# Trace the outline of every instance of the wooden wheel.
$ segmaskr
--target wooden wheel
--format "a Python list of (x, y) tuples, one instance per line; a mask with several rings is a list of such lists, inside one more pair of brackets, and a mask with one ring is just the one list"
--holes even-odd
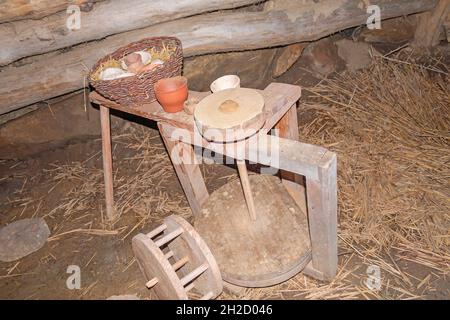
[(277, 177), (260, 175), (250, 175), (257, 219), (253, 221), (248, 214), (242, 189), (238, 179), (230, 182), (214, 192), (203, 206), (201, 214), (195, 221), (195, 227), (208, 245), (221, 269), (223, 280), (235, 285), (247, 287), (264, 287), (274, 285), (287, 280), (302, 270), (311, 259), (311, 253), (308, 226), (306, 214), (300, 209)]
[(233, 89), (227, 89), (211, 94), (199, 102), (194, 111), (194, 116), (197, 127), (202, 136), (209, 141), (220, 142), (229, 142), (242, 140), (257, 133), (265, 123), (264, 100), (263, 96), (255, 90), (244, 88), (237, 88)]
[(201, 299), (211, 299), (217, 297), (222, 291), (222, 281), (217, 264), (208, 247), (188, 222), (178, 216), (171, 216), (164, 219), (164, 224), (147, 234), (137, 234), (132, 241), (133, 251), (146, 281), (146, 286), (153, 289), (159, 299), (184, 300), (188, 299), (187, 292), (195, 288), (196, 292), (201, 295)]

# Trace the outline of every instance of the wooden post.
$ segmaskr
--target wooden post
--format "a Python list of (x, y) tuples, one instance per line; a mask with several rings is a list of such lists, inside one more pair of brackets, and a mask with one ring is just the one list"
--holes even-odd
[(245, 160), (236, 160), (237, 165), (239, 174), (244, 195), (248, 209), (251, 220), (255, 221), (256, 219), (256, 212), (253, 197), (249, 180), (248, 173), (246, 165)]
[[(184, 191), (192, 211), (194, 215), (199, 215), (201, 212), (201, 208), (204, 202), (208, 199), (209, 195), (198, 163), (194, 163), (195, 156), (192, 145), (184, 143), (180, 141), (175, 141), (165, 135), (163, 129), (165, 125), (161, 123), (157, 123), (163, 140), (172, 162), (181, 185)], [(191, 163), (184, 162), (183, 159), (191, 159)]]
[[(279, 136), (283, 138), (292, 140), (297, 141), (299, 140), (297, 111), (296, 104), (294, 104), (286, 113), (280, 120), (276, 125), (276, 129), (280, 130), (279, 131)], [(303, 181), (302, 177), (286, 171), (281, 171), (281, 176), (283, 180), (287, 180), (294, 181), (299, 183)]]
[(436, 6), (432, 11), (426, 12), (421, 14), (419, 18), (419, 22), (417, 27), (413, 44), (415, 47), (428, 49), (439, 44), (439, 39), (441, 28), (449, 12), (450, 8), (450, 0), (440, 0)]
[(103, 163), (104, 179), (105, 187), (106, 209), (106, 215), (110, 221), (114, 220), (116, 216), (114, 208), (113, 185), (112, 158), (111, 142), (110, 119), (110, 115), (109, 108), (100, 105), (101, 135), (102, 133), (102, 151)]
[[(306, 213), (307, 212), (306, 205), (306, 201), (305, 186), (304, 177), (293, 173), (288, 171), (280, 170), (280, 174), (283, 183), (290, 194), (294, 199), (302, 210)], [(298, 120), (296, 104), (294, 104), (280, 120), (277, 124), (275, 128), (279, 130), (278, 134), (280, 137), (296, 141), (300, 140), (299, 139), (298, 126)]]
[(337, 250), (337, 162), (335, 154), (327, 166), (318, 167), (319, 177), (318, 181), (307, 178), (306, 183), (308, 210), (308, 214), (312, 251), (312, 264), (304, 272), (322, 280), (332, 280), (335, 276), (337, 272), (338, 259)]
[[(306, 180), (306, 191), (304, 180), (302, 176), (286, 171), (281, 171), (281, 177), (284, 185), (301, 209), (308, 213), (312, 252), (312, 261), (304, 271), (308, 275), (321, 280), (331, 280), (336, 276), (338, 260), (337, 251), (337, 191), (336, 156), (327, 167), (321, 166), (318, 167), (319, 177), (319, 181), (308, 178)], [(293, 105), (290, 110), (286, 113), (276, 126), (279, 131), (279, 136), (288, 139), (298, 141), (299, 136), (298, 131), (298, 123), (296, 105)]]

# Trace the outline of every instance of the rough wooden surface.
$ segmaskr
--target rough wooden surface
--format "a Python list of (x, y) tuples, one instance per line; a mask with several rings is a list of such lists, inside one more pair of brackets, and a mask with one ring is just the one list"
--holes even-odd
[(114, 204), (113, 184), (112, 159), (111, 137), (110, 122), (110, 113), (108, 108), (100, 105), (101, 132), (102, 136), (102, 149), (103, 167), (105, 187), (106, 209), (106, 215), (109, 220), (112, 221), (116, 218), (116, 214)]
[(24, 0), (2, 0), (0, 3), (0, 23), (26, 19), (38, 19), (55, 13), (61, 11), (65, 11), (69, 5), (74, 5), (88, 6), (92, 3), (102, 1), (100, 0), (40, 0), (36, 1)]
[[(159, 299), (164, 300), (171, 299), (184, 300), (188, 299), (187, 291), (194, 290), (202, 297), (216, 298), (223, 290), (222, 280), (218, 266), (211, 252), (205, 243), (189, 223), (180, 217), (172, 215), (164, 219), (164, 224), (146, 235), (138, 234), (132, 240), (133, 251), (146, 280), (148, 286), (152, 288)], [(199, 266), (204, 268), (199, 271)], [(175, 237), (169, 236), (175, 233)]]
[(254, 222), (249, 217), (241, 186), (238, 180), (230, 182), (213, 193), (203, 207), (201, 216), (195, 219), (195, 227), (210, 248), (220, 267), (223, 279), (233, 284), (248, 287), (263, 287), (283, 282), (302, 270), (310, 260), (310, 246), (306, 214), (299, 209), (278, 178), (273, 176), (251, 175), (250, 180), (253, 189), (257, 218)]
[(200, 133), (208, 140), (218, 142), (238, 141), (246, 138), (256, 133), (264, 124), (266, 120), (266, 115), (264, 111), (264, 97), (256, 90), (245, 88), (238, 88), (234, 89), (229, 89), (220, 91), (206, 97), (197, 104), (194, 113), (195, 122)]
[(416, 47), (428, 49), (438, 44), (442, 25), (445, 21), (450, 11), (450, 0), (439, 0), (436, 6), (432, 11), (424, 13), (420, 15), (413, 43)]
[[(152, 103), (136, 107), (121, 105), (105, 98), (94, 91), (90, 93), (90, 102), (127, 113), (164, 123), (181, 129), (185, 129), (193, 133), (195, 125), (193, 116), (184, 112), (174, 113), (165, 113), (160, 104), (156, 101)], [(292, 105), (296, 103), (301, 96), (301, 87), (294, 85), (278, 83), (272, 83), (263, 90), (256, 90), (263, 95), (265, 106), (265, 111), (267, 114), (267, 118), (266, 122), (261, 130), (265, 133), (269, 132)], [(200, 100), (210, 94), (209, 92), (201, 92), (189, 91), (189, 99), (196, 99)]]
[(180, 282), (180, 280), (169, 261), (165, 257), (164, 253), (160, 249), (150, 238), (143, 234), (138, 234), (133, 238), (132, 243), (133, 251), (139, 266), (146, 280), (147, 281), (156, 278), (158, 282), (152, 288), (159, 299), (164, 300), (172, 299), (177, 300), (188, 300), (187, 294)]
[(260, 133), (247, 139), (242, 145), (230, 143), (225, 146), (222, 144), (208, 142), (199, 135), (188, 131), (188, 130), (176, 128), (170, 125), (164, 126), (164, 134), (177, 136), (179, 140), (196, 146), (205, 148), (223, 155), (231, 157), (236, 157), (236, 149), (242, 150), (242, 158), (268, 166), (274, 167), (300, 175), (318, 181), (320, 178), (320, 168), (328, 166), (332, 162), (336, 155), (325, 148), (264, 134), (260, 130)]
[[(307, 212), (306, 205), (306, 192), (304, 178), (303, 176), (289, 172), (281, 170), (280, 175), (282, 181), (290, 195), (291, 195), (296, 202), (299, 207), (305, 212)], [(276, 125), (276, 129), (278, 129), (278, 135), (283, 138), (298, 141), (299, 137), (298, 127), (297, 104), (294, 104), (289, 110), (281, 119)]]
[(178, 272), (181, 278), (186, 276), (193, 272), (196, 268), (204, 263), (208, 264), (208, 269), (201, 275), (193, 281), (195, 291), (202, 296), (212, 293), (212, 298), (218, 297), (223, 289), (223, 285), (220, 270), (215, 258), (207, 245), (194, 228), (182, 218), (174, 215), (165, 219), (165, 223), (169, 229), (166, 230), (173, 230), (180, 226), (183, 228), (184, 232), (175, 240), (168, 245), (169, 248), (174, 254), (175, 261), (182, 259), (183, 257), (187, 257), (188, 261)]
[(336, 276), (338, 264), (337, 227), (337, 162), (335, 156), (332, 161), (326, 166), (319, 168), (319, 181), (306, 178), (307, 198), (309, 226), (312, 248), (312, 269), (318, 271), (322, 280), (326, 280), (330, 281)]
[[(276, 125), (276, 129), (279, 129), (278, 134), (280, 137), (296, 141), (298, 141), (299, 137), (298, 127), (297, 108), (297, 104), (294, 104), (289, 110), (281, 119)], [(281, 172), (281, 176), (287, 188), (289, 188), (293, 185), (290, 182), (298, 183), (299, 184), (303, 182), (303, 177), (287, 172)]]
[[(171, 35), (181, 38), (185, 57), (207, 53), (254, 49), (315, 40), (340, 30), (366, 23), (368, 15), (363, 1), (344, 0), (332, 1), (328, 0), (309, 6), (298, 5), (288, 10), (277, 10), (261, 12), (220, 12), (195, 16), (168, 22), (145, 28), (114, 35), (102, 40), (79, 45), (65, 51), (51, 53), (27, 59), (20, 64), (7, 66), (0, 73), (0, 114), (43, 100), (79, 89), (88, 84), (84, 79), (88, 71), (99, 58), (130, 42), (150, 36)], [(436, 0), (381, 0), (377, 2), (385, 19), (433, 9)]]
[(178, 178), (183, 189), (192, 211), (195, 216), (200, 214), (201, 208), (204, 202), (208, 199), (209, 195), (199, 165), (196, 160), (192, 145), (181, 142), (176, 140), (172, 140), (170, 136), (164, 136), (163, 123), (158, 123), (158, 127), (160, 128), (161, 135), (176, 172)]
[[(40, 20), (24, 20), (0, 25), (0, 40), (2, 47), (0, 54), (0, 65), (5, 65), (21, 58), (48, 52), (93, 40), (98, 40), (111, 35), (142, 28), (168, 21), (190, 16), (205, 12), (238, 7), (254, 3), (258, 0), (180, 0), (176, 1), (154, 0), (150, 2), (146, 0), (128, 0), (124, 1), (106, 0), (95, 4), (89, 12), (81, 12), (80, 19), (81, 24), (80, 29), (71, 31), (66, 26), (66, 21), (69, 16), (65, 11), (66, 7), (60, 12)], [(72, 1), (76, 3), (81, 3), (84, 1)]]
[(236, 165), (237, 165), (242, 188), (247, 206), (248, 212), (250, 217), (252, 221), (256, 221), (257, 217), (251, 185), (249, 179), (248, 173), (245, 160), (238, 160), (240, 159), (236, 160)]

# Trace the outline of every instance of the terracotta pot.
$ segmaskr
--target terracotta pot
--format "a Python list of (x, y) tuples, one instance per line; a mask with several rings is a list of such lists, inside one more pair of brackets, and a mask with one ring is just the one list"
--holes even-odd
[(187, 78), (180, 76), (177, 77), (169, 78), (159, 80), (155, 85), (154, 88), (157, 99), (162, 106), (165, 111), (171, 113), (175, 113), (183, 110), (185, 102), (188, 96)]

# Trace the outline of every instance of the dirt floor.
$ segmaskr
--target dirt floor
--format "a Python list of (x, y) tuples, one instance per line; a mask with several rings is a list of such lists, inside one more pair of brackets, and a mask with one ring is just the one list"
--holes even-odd
[[(219, 299), (450, 299), (450, 195), (449, 106), (448, 69), (442, 73), (384, 59), (370, 69), (354, 74), (347, 73), (306, 88), (298, 110), (300, 139), (305, 142), (319, 144), (337, 152), (339, 177), (339, 274), (331, 284), (317, 281), (300, 274), (278, 286), (260, 289), (247, 289), (239, 294), (224, 292)], [(120, 218), (113, 224), (107, 223), (105, 217), (100, 138), (79, 142), (20, 161), (0, 160), (0, 226), (22, 218), (44, 217), (52, 233), (47, 243), (41, 250), (15, 262), (0, 263), (0, 299), (105, 299), (113, 295), (135, 294), (142, 299), (151, 299), (131, 249), (131, 239), (135, 234), (152, 230), (166, 215), (177, 214), (191, 221), (191, 212), (157, 131), (152, 125), (132, 123), (113, 131), (113, 142), (115, 197)], [(201, 166), (210, 193), (237, 176), (234, 168), (213, 164)], [(69, 290), (66, 285), (69, 265), (78, 265), (81, 270), (81, 290)], [(424, 115), (406, 118), (411, 110), (400, 111), (413, 101), (425, 108)], [(380, 268), (381, 288), (367, 286), (372, 268)], [(386, 87), (400, 81), (408, 81), (402, 86), (404, 101), (399, 101), (398, 87)], [(368, 80), (368, 74), (379, 76), (379, 88), (373, 88), (375, 82)], [(291, 70), (289, 82), (295, 83), (295, 73)], [(422, 86), (423, 91), (417, 90), (414, 84)], [(375, 93), (384, 90), (386, 96)], [(386, 123), (385, 131), (380, 123)]]

